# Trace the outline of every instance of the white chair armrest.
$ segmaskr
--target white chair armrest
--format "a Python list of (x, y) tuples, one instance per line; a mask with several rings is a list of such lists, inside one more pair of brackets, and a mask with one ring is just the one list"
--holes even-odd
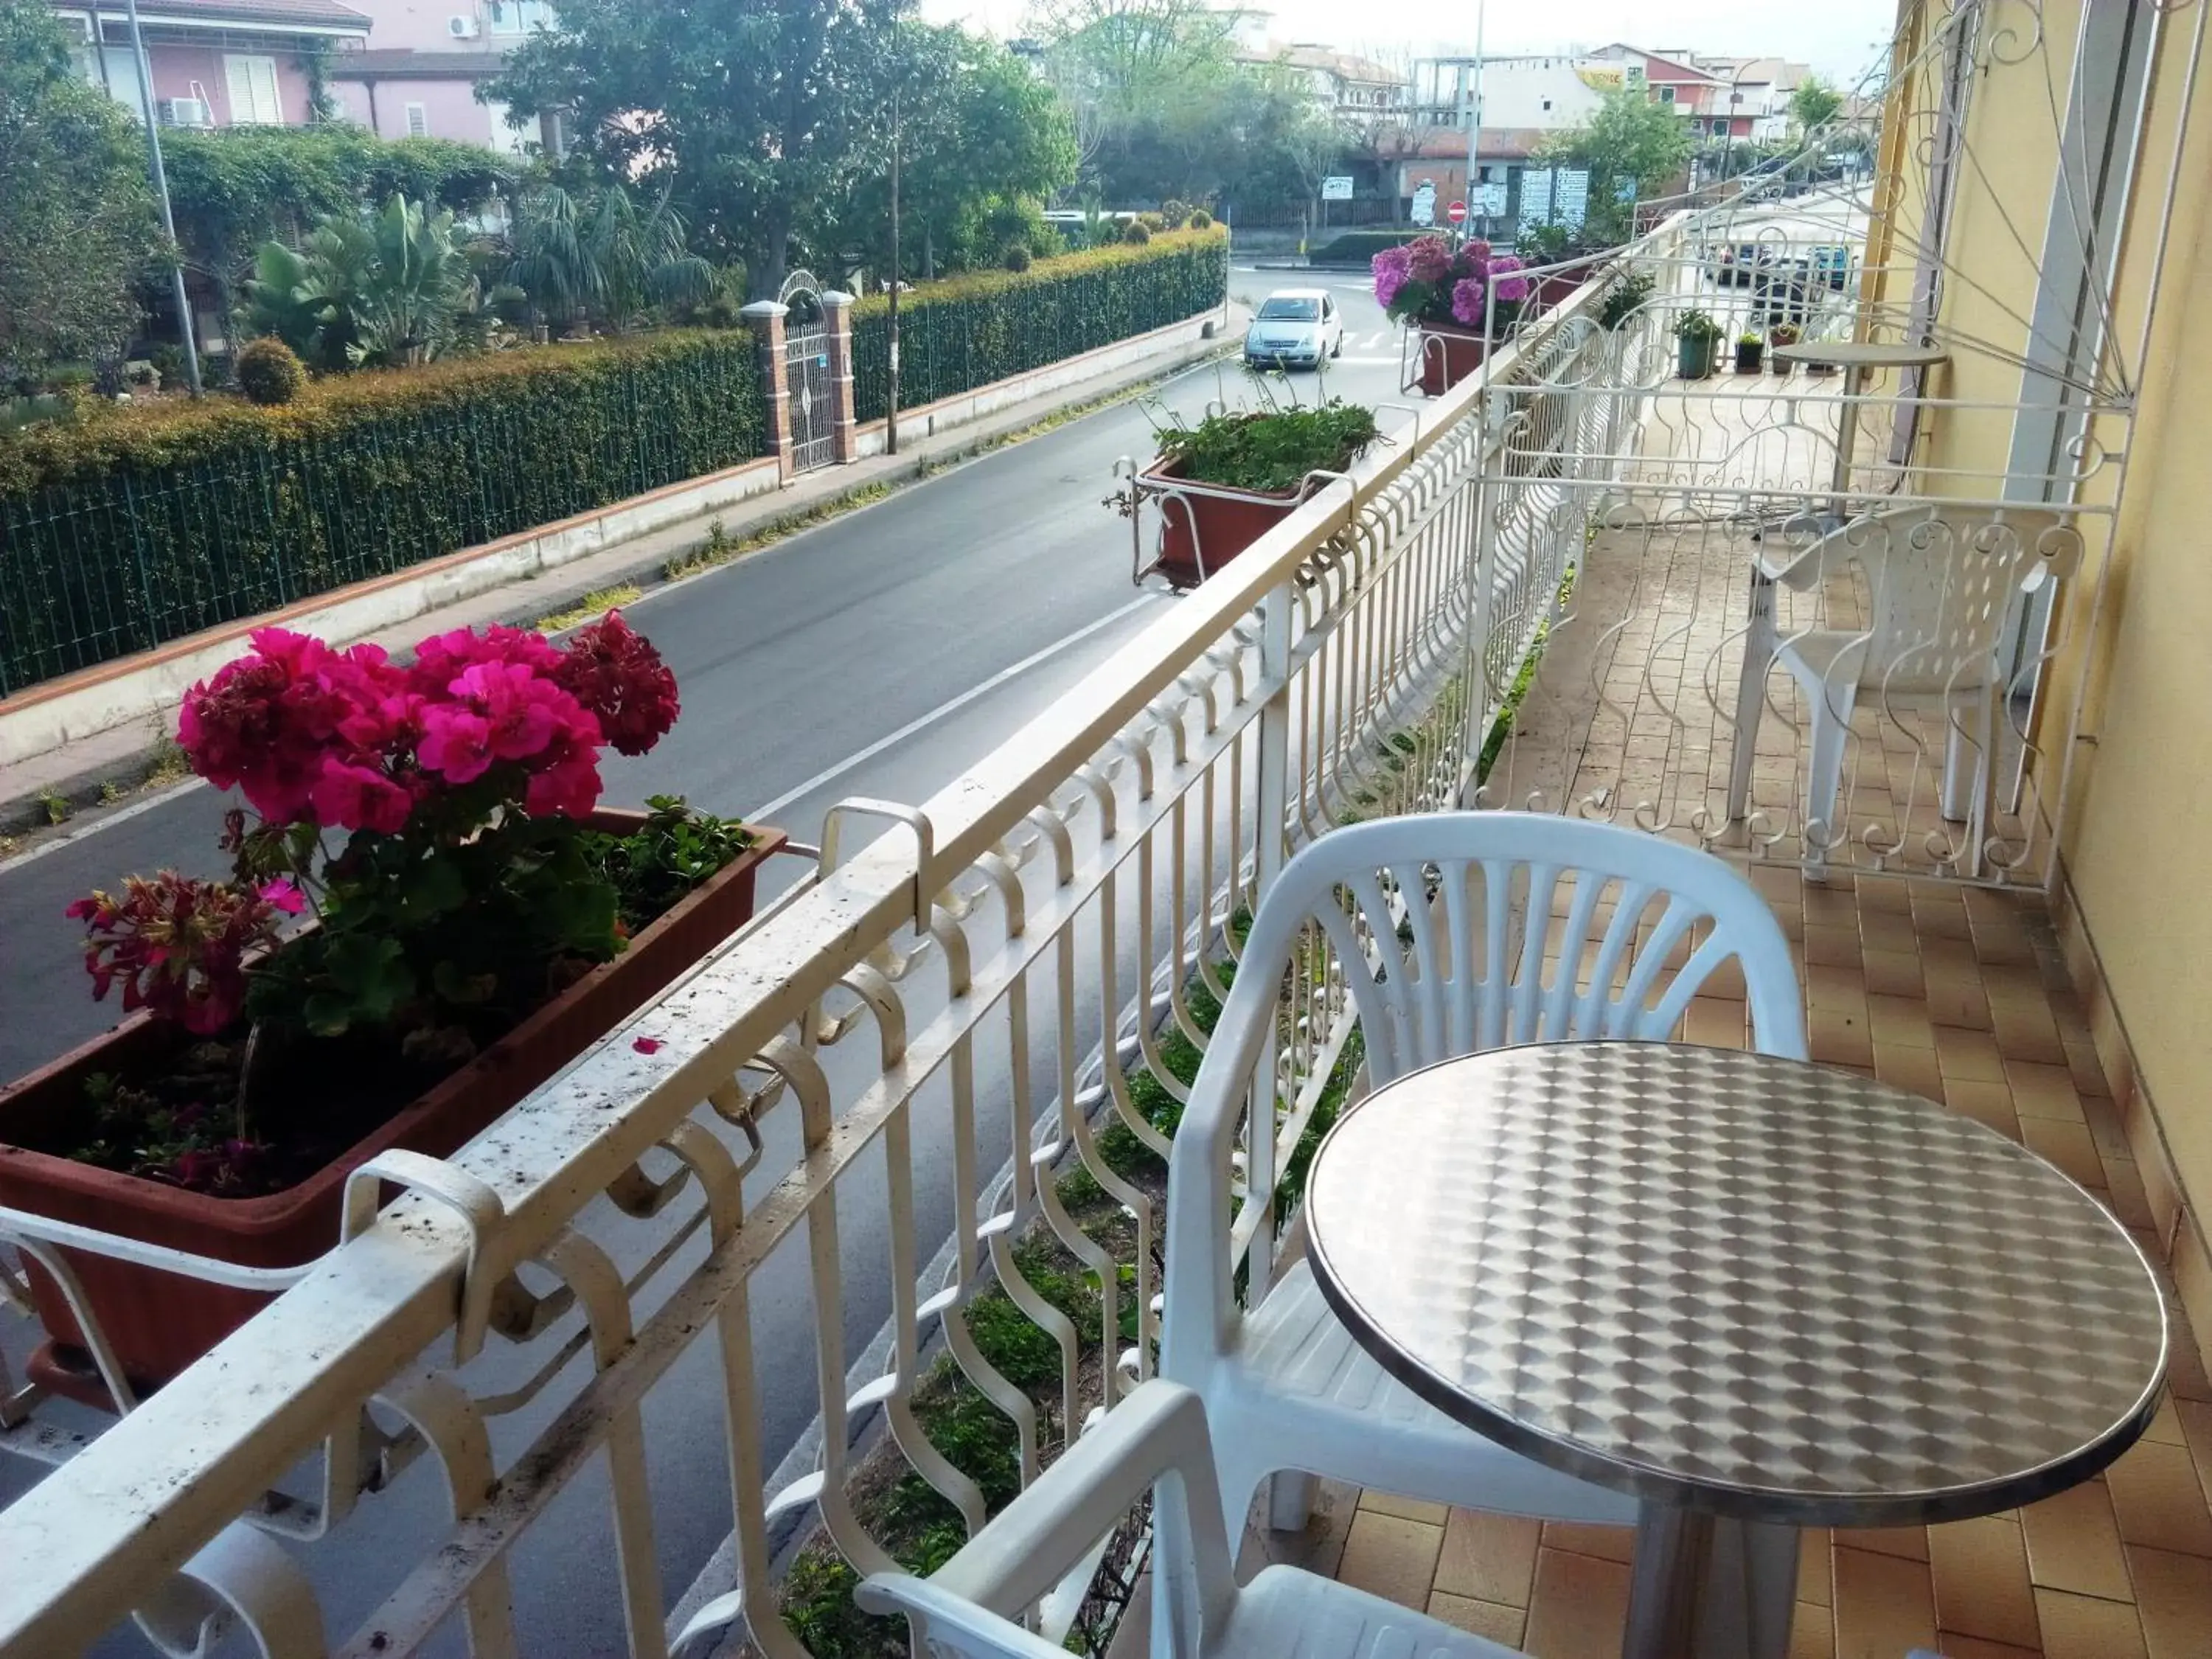
[(879, 1613), (906, 1613), (917, 1638), (917, 1651), (947, 1650), (968, 1659), (1066, 1659), (1066, 1650), (935, 1583), (902, 1572), (870, 1575), (856, 1589), (855, 1600), (865, 1610)]
[[(1201, 1401), (1189, 1390), (1157, 1379), (1140, 1387), (1102, 1419), (1036, 1482), (975, 1535), (924, 1585), (933, 1592), (975, 1603), (1011, 1619), (1048, 1593), (1097, 1540), (1115, 1528), (1161, 1476), (1174, 1475), (1191, 1491), (1163, 1496), (1164, 1501), (1212, 1510), (1212, 1547), (1226, 1553), (1219, 1537), (1219, 1502)], [(863, 1583), (859, 1600), (872, 1610), (886, 1610), (905, 1590), (891, 1587), (896, 1575), (878, 1575)], [(870, 1607), (880, 1583), (884, 1605)]]

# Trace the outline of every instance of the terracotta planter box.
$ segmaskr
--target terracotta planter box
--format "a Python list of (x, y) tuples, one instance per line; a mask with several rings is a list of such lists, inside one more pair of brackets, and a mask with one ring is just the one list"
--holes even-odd
[(1424, 321), (1419, 324), (1417, 342), (1419, 389), (1425, 396), (1437, 397), (1476, 372), (1485, 362), (1492, 343), (1483, 333), (1453, 324)]
[(1598, 260), (1594, 258), (1539, 279), (1537, 289), (1538, 309), (1547, 311), (1565, 301), (1578, 289), (1589, 280), (1598, 267)]
[(1150, 570), (1163, 574), (1176, 591), (1188, 591), (1235, 558), (1301, 505), (1311, 491), (1256, 492), (1211, 484), (1184, 485), (1180, 462), (1157, 461), (1139, 476), (1157, 496), (1162, 526), (1158, 556)]
[[(641, 932), (619, 957), (595, 968), (470, 1061), (295, 1187), (254, 1199), (222, 1199), (27, 1149), (15, 1141), (53, 1142), (59, 1122), (82, 1111), (83, 1079), (180, 1044), (178, 1031), (141, 1013), (0, 1091), (0, 1205), (246, 1267), (284, 1268), (309, 1263), (337, 1243), (343, 1184), (353, 1168), (393, 1147), (441, 1157), (452, 1153), (652, 998), (752, 917), (758, 867), (784, 843), (781, 831), (757, 828), (745, 853)], [(126, 1374), (143, 1393), (168, 1380), (250, 1318), (271, 1297), (76, 1249), (61, 1249)], [(50, 1340), (32, 1364), (35, 1379), (88, 1403), (109, 1405), (60, 1287), (35, 1264), (27, 1264), (34, 1307)], [(622, 832), (643, 824), (645, 812), (605, 810), (592, 814), (592, 827)]]

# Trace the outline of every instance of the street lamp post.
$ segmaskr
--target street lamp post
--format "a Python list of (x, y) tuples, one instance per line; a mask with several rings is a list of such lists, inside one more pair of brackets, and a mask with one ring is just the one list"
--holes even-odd
[[(181, 261), (173, 259), (176, 246), (175, 230), (151, 88), (150, 64), (144, 47), (137, 0), (127, 0), (127, 16), (139, 86), (141, 109), (148, 136), (151, 175), (160, 208), (162, 225), (173, 252), (172, 278), (190, 389), (197, 398), (203, 391), (200, 365)], [(95, 9), (94, 33), (97, 37), (99, 27)]]
[(897, 422), (900, 377), (900, 343), (899, 314), (901, 258), (900, 238), (900, 155), (899, 97), (897, 88), (893, 89), (890, 149), (890, 264), (888, 312), (888, 396), (885, 453), (897, 454)]

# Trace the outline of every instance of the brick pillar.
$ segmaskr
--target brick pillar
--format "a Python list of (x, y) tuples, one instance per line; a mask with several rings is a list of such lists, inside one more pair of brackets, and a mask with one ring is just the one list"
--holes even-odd
[(762, 301), (745, 305), (741, 313), (760, 343), (763, 363), (763, 385), (768, 409), (771, 448), (777, 461), (780, 483), (789, 483), (794, 474), (786, 349), (786, 319), (788, 307), (773, 301)]
[(855, 392), (851, 325), (854, 298), (850, 294), (832, 290), (823, 293), (820, 299), (826, 313), (830, 363), (833, 402), (833, 455), (837, 463), (845, 464), (858, 460)]

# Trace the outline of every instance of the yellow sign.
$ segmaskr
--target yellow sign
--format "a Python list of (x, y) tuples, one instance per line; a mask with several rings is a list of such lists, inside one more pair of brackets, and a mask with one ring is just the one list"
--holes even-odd
[(1626, 84), (1625, 68), (1577, 65), (1575, 71), (1578, 78), (1586, 85), (1597, 89), (1620, 88)]

